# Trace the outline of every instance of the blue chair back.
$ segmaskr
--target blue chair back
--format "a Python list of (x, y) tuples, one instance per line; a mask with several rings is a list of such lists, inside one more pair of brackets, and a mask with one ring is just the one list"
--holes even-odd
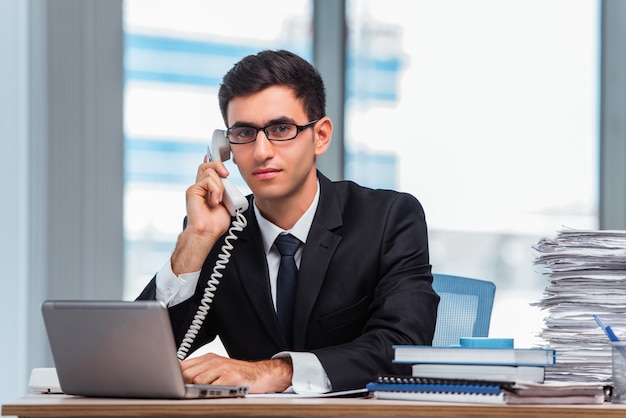
[(488, 337), (491, 316), (495, 294), (495, 284), (489, 281), (443, 274), (433, 274), (433, 288), (440, 297), (437, 321), (432, 346), (441, 346), (458, 345), (461, 337)]

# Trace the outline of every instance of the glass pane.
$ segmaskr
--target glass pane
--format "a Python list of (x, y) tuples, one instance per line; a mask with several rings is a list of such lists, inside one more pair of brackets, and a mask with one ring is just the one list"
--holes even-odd
[[(202, 161), (214, 128), (225, 128), (218, 108), (217, 91), (223, 75), (243, 56), (265, 49), (289, 49), (308, 59), (312, 57), (311, 38), (312, 7), (309, 0), (269, 1), (240, 0), (224, 2), (213, 2), (197, 0), (125, 0), (125, 7), (125, 216), (125, 299), (134, 299), (162, 265), (169, 260), (185, 214), (185, 190), (195, 179), (197, 167)], [(244, 191), (248, 191), (234, 166), (228, 162), (232, 182)]]
[(346, 133), (346, 176), (362, 184), (399, 189), (414, 194), (425, 208), (430, 235), (432, 265), (435, 272), (462, 275), (495, 281), (497, 288), (491, 332), (494, 336), (513, 337), (519, 346), (535, 344), (535, 333), (541, 329), (543, 314), (528, 304), (538, 300), (547, 280), (534, 270), (532, 245), (542, 236), (553, 236), (563, 225), (578, 228), (597, 228), (597, 149), (598, 5), (596, 0), (435, 0), (429, 1), (381, 0), (360, 0), (348, 2), (349, 52)]

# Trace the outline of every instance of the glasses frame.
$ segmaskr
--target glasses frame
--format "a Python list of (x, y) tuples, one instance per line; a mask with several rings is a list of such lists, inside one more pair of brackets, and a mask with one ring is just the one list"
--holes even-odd
[[(229, 127), (226, 131), (226, 137), (230, 144), (241, 145), (251, 143), (256, 141), (260, 131), (263, 131), (266, 137), (269, 141), (276, 142), (281, 142), (290, 141), (294, 139), (304, 130), (311, 127), (321, 119), (321, 118), (309, 122), (303, 125), (298, 125), (294, 123), (288, 122), (275, 122), (268, 125), (261, 127), (249, 126), (241, 125), (243, 126)], [(284, 139), (273, 139), (269, 138), (268, 128), (275, 125), (292, 125), (296, 127), (296, 132), (294, 136), (290, 138)], [(247, 128), (256, 130), (256, 132), (253, 139), (245, 142), (234, 142), (229, 139), (231, 130), (238, 128)]]

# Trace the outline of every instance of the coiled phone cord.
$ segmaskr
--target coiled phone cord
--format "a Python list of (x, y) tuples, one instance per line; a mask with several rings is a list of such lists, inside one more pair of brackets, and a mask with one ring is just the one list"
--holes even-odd
[(241, 210), (237, 210), (227, 236), (221, 249), (222, 251), (219, 255), (205, 289), (204, 294), (193, 320), (183, 339), (177, 351), (177, 356), (179, 360), (183, 360), (187, 356), (188, 352), (196, 337), (206, 317), (212, 303), (216, 289), (223, 274), (219, 271), (226, 268), (231, 256), (230, 251), (234, 248), (231, 242), (237, 240), (237, 236), (234, 232), (241, 232), (247, 225), (247, 221)]

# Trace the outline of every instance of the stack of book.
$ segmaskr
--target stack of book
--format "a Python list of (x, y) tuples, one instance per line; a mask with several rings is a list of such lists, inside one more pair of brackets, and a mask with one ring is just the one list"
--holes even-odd
[(377, 377), (376, 381), (368, 383), (366, 387), (373, 397), (380, 399), (455, 402), (505, 404), (503, 388), (504, 383), (467, 380), (461, 379), (437, 379), (406, 376), (392, 376), (385, 375)]
[(412, 375), (416, 377), (425, 377), (449, 379), (457, 379), (480, 380), (500, 382), (525, 382), (540, 383), (544, 381), (546, 367), (554, 366), (556, 362), (556, 353), (554, 349), (538, 348), (494, 348), (472, 347), (439, 347), (400, 345), (394, 347), (394, 362), (412, 364)]
[(610, 397), (610, 390), (603, 385), (590, 383), (586, 384), (559, 382), (528, 383), (495, 382), (479, 380), (422, 378), (410, 376), (378, 376), (377, 380), (366, 385), (367, 390), (377, 399), (421, 401), (502, 404), (601, 404)]
[[(384, 399), (395, 399), (456, 402), (492, 403), (501, 404), (506, 403), (506, 390), (511, 390), (517, 382), (540, 383), (544, 381), (545, 367), (555, 365), (555, 351), (550, 349), (486, 348), (482, 346), (435, 347), (429, 346), (397, 345), (394, 349), (394, 363), (412, 363), (412, 376), (405, 377), (393, 376), (380, 376), (367, 387), (374, 397)], [(485, 345), (489, 346), (487, 338)]]
[(605, 401), (605, 390), (602, 384), (578, 384), (574, 385), (552, 382), (544, 383), (545, 369), (556, 365), (556, 353), (554, 349), (538, 348), (431, 347), (426, 346), (399, 345), (394, 347), (394, 362), (412, 364), (412, 376), (379, 376), (366, 386), (374, 398), (383, 399), (458, 402), (502, 404), (517, 403), (601, 403)]

